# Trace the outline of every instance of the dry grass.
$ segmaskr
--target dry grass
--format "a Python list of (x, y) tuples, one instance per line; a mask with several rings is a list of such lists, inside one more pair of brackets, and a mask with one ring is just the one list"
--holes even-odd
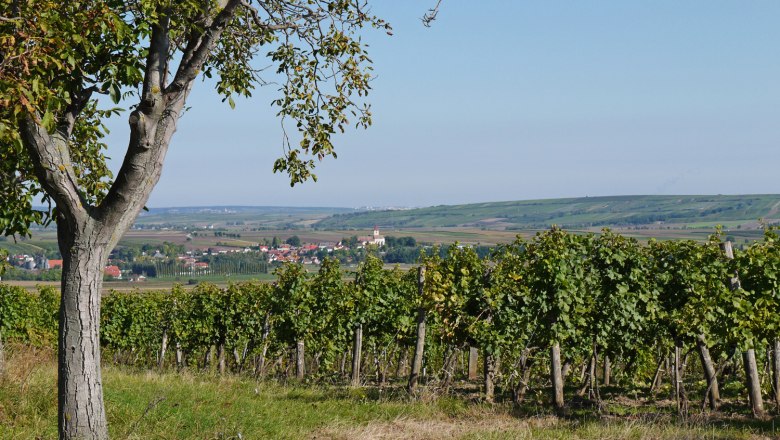
[[(617, 439), (778, 439), (771, 420), (759, 422), (728, 414), (691, 416), (686, 422), (679, 422), (668, 410), (661, 408), (638, 408), (616, 400), (610, 405), (620, 405), (626, 415), (598, 415), (592, 412), (560, 418), (549, 415), (522, 415), (510, 404), (487, 405), (456, 397), (438, 397), (424, 393), (419, 400), (401, 396), (374, 396), (371, 388), (356, 389), (331, 386), (288, 386), (271, 382), (260, 383), (235, 376), (221, 378), (192, 373), (160, 373), (107, 366), (104, 370), (105, 397), (112, 438), (221, 439), (289, 438), (336, 439)], [(13, 344), (9, 347), (7, 372), (0, 380), (0, 438), (39, 439), (56, 438), (56, 360), (53, 350), (32, 348)]]

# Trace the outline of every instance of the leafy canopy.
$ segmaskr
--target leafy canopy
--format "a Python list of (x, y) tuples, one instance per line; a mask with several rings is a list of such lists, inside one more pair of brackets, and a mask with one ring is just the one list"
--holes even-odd
[(116, 105), (140, 106), (144, 77), (149, 75), (154, 31), (164, 27), (167, 46), (164, 62), (162, 88), (178, 87), (180, 68), (198, 54), (199, 44), (209, 38), (222, 13), (231, 9), (226, 26), (214, 43), (203, 48), (208, 51), (194, 75), (215, 79), (216, 91), (233, 107), (233, 96), (250, 97), (258, 85), (276, 84), (278, 97), (271, 100), (283, 121), (292, 121), (298, 132), (298, 141), (291, 141), (285, 130), (283, 155), (274, 164), (273, 171), (289, 173), (291, 185), (315, 178), (315, 161), (336, 155), (331, 136), (351, 124), (366, 128), (371, 122), (370, 108), (362, 101), (370, 89), (371, 62), (357, 33), (364, 27), (383, 28), (390, 34), (390, 25), (371, 14), (364, 2), (349, 0), (108, 0), (100, 1), (0, 0), (0, 85), (0, 201), (0, 233), (29, 235), (29, 225), (51, 221), (53, 211), (33, 208), (41, 200), (53, 204), (35, 173), (34, 159), (21, 140), (20, 121), (29, 117), (47, 130), (58, 146), (69, 154), (82, 204), (98, 207), (114, 181), (105, 156), (106, 118), (122, 114), (123, 108), (105, 106), (104, 94)]

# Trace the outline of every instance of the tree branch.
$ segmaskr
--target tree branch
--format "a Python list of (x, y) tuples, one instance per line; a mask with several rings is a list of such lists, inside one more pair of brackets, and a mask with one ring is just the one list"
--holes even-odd
[(171, 99), (189, 87), (188, 86), (197, 76), (222, 33), (234, 16), (239, 5), (241, 5), (241, 0), (228, 0), (223, 9), (219, 12), (211, 23), (206, 28), (202, 34), (193, 35), (188, 43), (174, 79), (170, 85), (165, 90), (166, 95)]
[(167, 11), (160, 11), (160, 20), (153, 25), (146, 65), (141, 100), (141, 106), (146, 109), (150, 109), (155, 106), (155, 102), (162, 101), (156, 98), (160, 96), (164, 86), (163, 82), (167, 72), (169, 47), (169, 23), (170, 19)]
[(144, 83), (140, 105), (131, 113), (129, 122), (131, 130), (128, 148), (121, 167), (112, 186), (97, 210), (96, 216), (105, 224), (114, 228), (108, 246), (113, 246), (130, 225), (146, 202), (152, 190), (160, 178), (164, 159), (187, 96), (197, 75), (239, 6), (241, 0), (229, 0), (224, 7), (206, 27), (204, 32), (193, 32), (175, 77), (171, 84), (166, 87), (164, 83), (168, 68), (170, 43), (168, 33), (168, 19), (162, 19), (155, 25), (150, 42), (150, 49), (146, 64)]
[(75, 123), (79, 115), (91, 98), (92, 94), (98, 90), (97, 86), (93, 86), (71, 93), (71, 103), (67, 106), (63, 115), (61, 123), (58, 127), (57, 132), (64, 142), (67, 142), (71, 135), (75, 125)]
[(287, 21), (273, 24), (263, 20), (260, 16), (258, 10), (247, 1), (241, 1), (241, 4), (250, 14), (251, 19), (258, 28), (270, 31), (284, 30), (289, 29), (296, 29), (300, 26), (297, 22), (298, 20), (306, 18), (313, 21), (317, 21), (324, 17), (310, 8), (305, 9), (309, 12), (305, 15), (298, 15)]
[(73, 169), (67, 144), (63, 141), (55, 141), (33, 116), (28, 114), (22, 117), (20, 123), (20, 133), (24, 144), (29, 153), (35, 169), (35, 173), (41, 185), (54, 200), (58, 208), (66, 212), (70, 217), (78, 220), (83, 218), (86, 214), (87, 203), (82, 197), (78, 189), (77, 179)]
[(435, 6), (427, 11), (421, 19), (425, 27), (431, 27), (432, 22), (435, 21), (438, 15), (440, 7), (442, 0), (438, 0)]

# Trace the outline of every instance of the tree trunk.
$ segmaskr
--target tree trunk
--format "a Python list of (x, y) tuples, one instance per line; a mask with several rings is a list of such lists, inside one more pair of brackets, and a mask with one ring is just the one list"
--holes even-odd
[(381, 367), (381, 354), (377, 352), (376, 347), (373, 347), (372, 352), (374, 361), (375, 381), (378, 385), (382, 385), (383, 381)]
[(351, 385), (358, 388), (361, 384), (361, 380), (360, 376), (362, 355), (362, 340), (363, 328), (361, 323), (355, 329), (353, 347)]
[(557, 412), (561, 412), (564, 408), (563, 381), (561, 366), (560, 345), (556, 342), (551, 348), (551, 371), (552, 395), (554, 406)]
[(678, 414), (681, 408), (680, 391), (680, 385), (681, 381), (680, 372), (680, 347), (675, 346), (674, 351), (673, 371), (674, 383), (674, 396), (678, 409)]
[(262, 347), (261, 352), (255, 373), (255, 374), (260, 376), (264, 376), (265, 372), (265, 367), (268, 348), (269, 344), (268, 339), (270, 331), (270, 315), (266, 313), (264, 320), (263, 331), (261, 339)]
[(158, 369), (162, 370), (164, 366), (164, 361), (167, 349), (168, 343), (168, 331), (166, 327), (163, 331), (160, 354), (158, 362)]
[(530, 383), (531, 367), (530, 365), (526, 365), (523, 370), (521, 383), (519, 389), (516, 394), (516, 403), (522, 402), (527, 391)]
[(254, 347), (254, 339), (252, 336), (249, 341), (245, 343), (244, 347), (239, 355), (234, 348), (234, 353), (236, 354), (236, 358), (238, 373), (243, 372), (248, 356), (250, 352)]
[(698, 347), (706, 382), (708, 386), (709, 391), (707, 395), (709, 400), (710, 407), (712, 410), (716, 410), (720, 399), (719, 392), (719, 388), (715, 369), (705, 340), (703, 335), (700, 335), (697, 339), (697, 347)]
[(521, 371), (518, 383), (513, 393), (513, 397), (514, 403), (519, 403), (523, 400), (528, 388), (531, 370), (531, 362), (529, 359), (529, 349), (524, 349), (520, 356), (519, 362)]
[[(170, 46), (167, 20), (158, 20), (152, 27), (140, 102), (129, 115), (130, 137), (126, 155), (107, 194), (97, 206), (90, 206), (79, 185), (70, 150), (70, 128), (51, 136), (32, 114), (20, 115), (19, 135), (33, 165), (38, 182), (57, 207), (57, 231), (60, 252), (63, 258), (58, 346), (58, 431), (60, 439), (107, 439), (108, 433), (103, 400), (99, 333), (101, 292), (104, 267), (109, 253), (132, 223), (146, 203), (161, 174), (163, 161), (195, 77), (190, 73), (201, 69), (206, 57), (194, 57), (182, 66), (184, 74), (176, 76), (179, 81), (166, 87), (164, 73)], [(215, 22), (198, 51), (209, 53), (235, 12), (238, 1), (223, 10), (223, 20)], [(76, 104), (60, 122), (79, 119), (81, 111)]]
[(348, 356), (348, 352), (349, 350), (343, 352), (340, 360), (339, 367), (339, 375), (342, 379), (346, 376), (345, 372), (346, 366), (346, 361)]
[[(409, 393), (414, 392), (417, 386), (420, 373), (422, 369), (426, 328), (426, 312), (424, 308), (420, 307), (417, 314), (417, 336), (415, 350), (413, 358), (411, 375), (409, 376), (408, 389)], [(423, 293), (425, 274), (425, 267), (421, 266), (418, 270), (418, 295), (422, 297)]]
[(595, 394), (593, 391), (594, 386), (596, 377), (596, 371), (597, 357), (596, 350), (594, 344), (594, 349), (587, 365), (587, 375), (583, 380), (582, 387), (578, 390), (577, 395), (580, 396), (584, 396), (587, 391), (588, 394), (588, 398), (594, 398)]
[(215, 345), (209, 345), (209, 346), (204, 355), (203, 362), (203, 371), (211, 372), (213, 368), (213, 360), (215, 349)]
[(477, 379), (478, 369), (478, 351), (477, 347), (469, 347), (468, 370), (468, 380), (472, 381)]
[[(674, 353), (674, 363), (673, 374), (675, 382), (674, 386), (675, 398), (678, 410), (678, 415), (685, 417), (688, 415), (688, 401), (683, 382), (684, 373), (686, 362), (681, 357), (682, 347), (678, 346), (675, 346)], [(685, 358), (687, 359), (687, 354)]]
[(304, 379), (305, 373), (305, 357), (304, 340), (298, 340), (296, 344), (296, 379), (300, 380)]
[[(103, 401), (99, 328), (103, 270), (107, 255), (106, 248), (95, 243), (76, 241), (69, 233), (69, 228), (64, 224), (58, 224), (58, 236), (63, 259), (63, 271), (61, 287), (60, 323), (58, 341), (58, 366), (59, 436), (65, 439), (108, 439), (108, 431)], [(95, 231), (77, 231), (89, 234)]]
[(744, 365), (748, 392), (751, 408), (754, 416), (759, 417), (764, 416), (764, 410), (760, 386), (760, 382), (755, 355), (754, 349), (747, 349), (743, 354)]
[(485, 400), (492, 403), (494, 400), (494, 395), (495, 391), (494, 384), (495, 369), (496, 365), (494, 355), (486, 352), (484, 355), (484, 386)]
[(564, 380), (564, 382), (566, 378), (571, 369), (573, 363), (569, 360), (564, 363), (562, 367), (561, 373)]
[(399, 358), (398, 363), (396, 369), (396, 375), (395, 373), (396, 378), (401, 377), (406, 375), (407, 366), (408, 358), (408, 352), (409, 352), (408, 348), (402, 345), (400, 348)]
[(605, 386), (609, 386), (610, 384), (611, 370), (611, 362), (609, 356), (604, 356), (603, 373), (603, 385)]
[(217, 347), (218, 371), (220, 375), (224, 375), (226, 370), (226, 363), (225, 342), (224, 338), (220, 338)]
[(379, 385), (385, 385), (387, 381), (387, 372), (390, 363), (388, 359), (389, 357), (387, 350), (383, 348), (381, 352), (380, 358)]
[(773, 376), (773, 395), (775, 402), (777, 411), (780, 411), (780, 339), (775, 339), (773, 345), (772, 368)]
[(662, 381), (662, 375), (664, 370), (663, 368), (668, 359), (666, 355), (665, 355), (660, 359), (653, 378), (649, 392), (651, 394), (659, 387)]
[(448, 355), (445, 356), (443, 367), (444, 379), (442, 387), (445, 393), (449, 391), (450, 386), (451, 386), (455, 371), (457, 362), (457, 357), (459, 353), (458, 349), (450, 346)]

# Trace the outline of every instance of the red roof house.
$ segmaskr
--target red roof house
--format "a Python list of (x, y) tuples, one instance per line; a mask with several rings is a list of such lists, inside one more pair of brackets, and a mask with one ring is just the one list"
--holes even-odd
[(106, 266), (104, 269), (104, 274), (111, 277), (118, 279), (121, 279), (121, 272), (118, 266), (112, 265), (110, 266)]

